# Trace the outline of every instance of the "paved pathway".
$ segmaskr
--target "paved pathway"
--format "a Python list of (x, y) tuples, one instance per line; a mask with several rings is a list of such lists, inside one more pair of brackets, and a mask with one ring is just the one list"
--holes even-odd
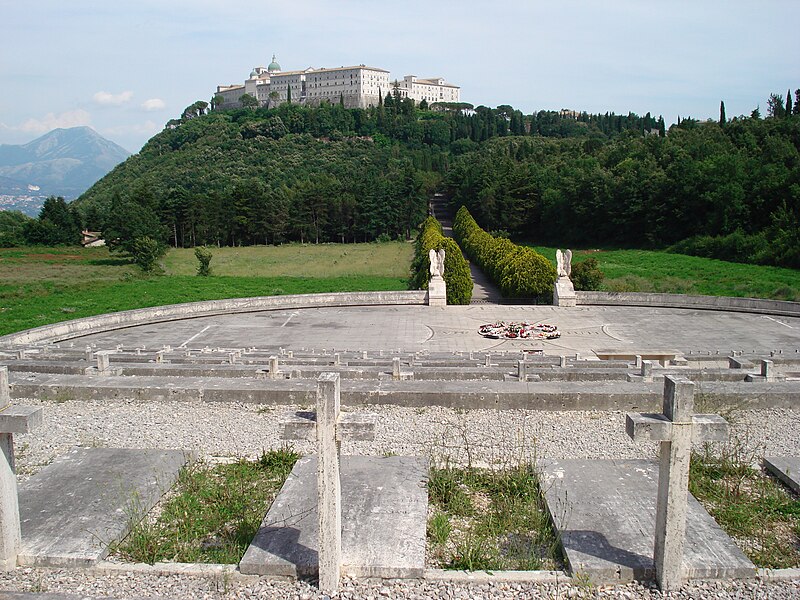
[[(500, 292), (496, 287), (483, 272), (483, 271), (467, 259), (471, 272), (473, 283), (473, 289), (472, 304), (499, 303), (502, 299)], [(453, 237), (452, 226), (452, 215), (446, 199), (443, 197), (434, 197), (431, 201), (433, 216), (441, 223), (445, 237)]]

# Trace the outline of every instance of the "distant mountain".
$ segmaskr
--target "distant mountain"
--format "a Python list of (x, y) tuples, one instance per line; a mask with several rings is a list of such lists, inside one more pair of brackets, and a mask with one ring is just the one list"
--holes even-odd
[(0, 195), (14, 196), (33, 195), (56, 195), (71, 199), (76, 198), (130, 155), (127, 150), (101, 136), (89, 127), (77, 127), (65, 129), (56, 129), (24, 145), (0, 145)]

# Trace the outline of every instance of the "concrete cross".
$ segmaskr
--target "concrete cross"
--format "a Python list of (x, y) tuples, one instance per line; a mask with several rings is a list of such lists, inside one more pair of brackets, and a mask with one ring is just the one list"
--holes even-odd
[(7, 367), (3, 366), (0, 369), (0, 451), (0, 512), (0, 570), (8, 571), (15, 569), (21, 540), (13, 435), (15, 433), (27, 433), (43, 422), (41, 408), (10, 405), (10, 393)]
[(626, 419), (626, 432), (633, 440), (660, 441), (660, 459), (656, 514), (654, 557), (657, 581), (663, 591), (678, 590), (683, 582), (682, 564), (688, 502), (688, 481), (692, 441), (724, 441), (729, 435), (728, 423), (719, 415), (693, 415), (694, 383), (686, 379), (665, 375), (663, 403), (663, 414), (650, 414), (628, 413)]
[(284, 423), (284, 439), (301, 440), (317, 440), (318, 518), (319, 531), (318, 544), (319, 588), (324, 594), (333, 595), (337, 592), (340, 580), (342, 552), (341, 545), (341, 507), (340, 444), (343, 439), (374, 440), (374, 420), (352, 413), (340, 414), (340, 373), (323, 373), (318, 377), (317, 390), (316, 415), (294, 415)]

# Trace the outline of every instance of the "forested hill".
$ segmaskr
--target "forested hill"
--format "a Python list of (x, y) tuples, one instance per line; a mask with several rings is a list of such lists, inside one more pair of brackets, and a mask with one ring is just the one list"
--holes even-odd
[(686, 121), (670, 128), (666, 138), (629, 134), (607, 141), (573, 139), (513, 138), (493, 140), (474, 151), (453, 159), (447, 174), (447, 186), (456, 206), (464, 204), (483, 228), (507, 230), (513, 237), (528, 239), (537, 243), (658, 248), (674, 244), (675, 251), (741, 262), (800, 267), (800, 114), (766, 118), (749, 117), (723, 123)]
[(154, 235), (173, 245), (274, 243), (285, 241), (369, 241), (381, 237), (406, 237), (426, 215), (426, 196), (438, 186), (452, 156), (474, 150), (488, 139), (517, 134), (609, 138), (629, 129), (658, 131), (659, 121), (648, 116), (572, 115), (544, 111), (526, 116), (508, 106), (498, 108), (450, 106), (438, 111), (420, 110), (409, 101), (395, 101), (388, 95), (385, 105), (364, 110), (328, 105), (314, 108), (285, 104), (275, 109), (242, 110), (205, 113), (204, 103), (196, 103), (149, 141), (142, 149), (85, 193), (75, 204), (86, 227), (103, 230), (107, 238)]
[(286, 104), (274, 109), (246, 109), (205, 114), (205, 103), (195, 103), (130, 158), (75, 201), (85, 227), (103, 230), (107, 240), (152, 236), (172, 245), (279, 243), (285, 241), (359, 241), (407, 237), (425, 216), (427, 194), (446, 187), (455, 208), (464, 203), (483, 229), (508, 231), (514, 238), (538, 243), (659, 248), (673, 245), (679, 251), (739, 261), (800, 267), (800, 90), (791, 111), (773, 105), (767, 118), (754, 114), (716, 122), (687, 119), (665, 131), (662, 118), (544, 111), (527, 116), (510, 107), (445, 106), (435, 112), (389, 97), (381, 106), (364, 110), (327, 105), (315, 108)]

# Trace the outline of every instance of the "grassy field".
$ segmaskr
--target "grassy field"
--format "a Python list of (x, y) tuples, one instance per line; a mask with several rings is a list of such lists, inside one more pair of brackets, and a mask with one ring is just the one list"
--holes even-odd
[[(601, 289), (607, 291), (648, 292), (766, 298), (782, 300), (800, 301), (800, 271), (784, 268), (742, 264), (664, 252), (639, 250), (574, 250), (573, 262), (580, 262), (590, 257), (596, 258), (599, 266), (606, 276)], [(536, 250), (555, 263), (555, 248), (536, 246)]]
[(135, 266), (101, 248), (26, 248), (0, 249), (0, 335), (55, 322), (110, 312), (176, 303), (226, 298), (323, 292), (406, 290), (413, 248), (410, 243), (393, 242), (384, 244), (372, 244), (233, 248), (213, 249), (212, 277), (198, 277), (194, 274), (197, 264), (192, 250), (172, 250), (165, 257), (165, 276), (142, 277)]

